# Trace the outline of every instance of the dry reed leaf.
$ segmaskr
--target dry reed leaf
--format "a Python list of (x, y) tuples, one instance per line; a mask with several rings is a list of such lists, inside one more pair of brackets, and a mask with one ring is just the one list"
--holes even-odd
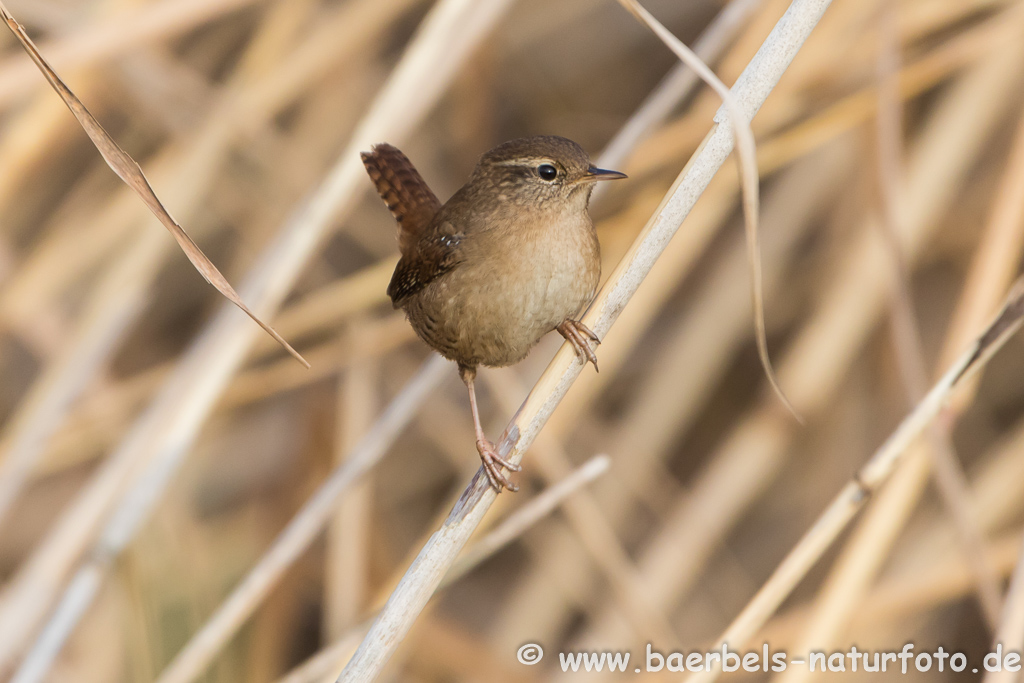
[(308, 369), (309, 363), (270, 326), (264, 322), (250, 310), (223, 275), (168, 212), (154, 191), (137, 162), (118, 145), (78, 98), (59, 77), (41, 54), (25, 31), (4, 5), (0, 2), (0, 15), (48, 81), (69, 108), (108, 165), (141, 199), (172, 235), (197, 271), (226, 298), (237, 306), (258, 324), (295, 358)]
[(759, 176), (757, 166), (755, 139), (748, 120), (736, 98), (729, 89), (700, 58), (644, 8), (637, 0), (618, 0), (622, 5), (644, 24), (691, 69), (721, 97), (729, 112), (730, 122), (733, 127), (740, 170), (744, 220), (748, 249), (748, 260), (750, 269), (756, 343), (760, 360), (772, 388), (784, 405), (800, 423), (805, 422), (782, 390), (771, 363), (767, 346), (763, 287), (758, 225), (759, 205)]

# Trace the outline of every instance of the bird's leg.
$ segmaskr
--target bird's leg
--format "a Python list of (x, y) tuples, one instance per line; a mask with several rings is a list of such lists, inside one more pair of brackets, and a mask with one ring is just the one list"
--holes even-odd
[(521, 467), (502, 458), (499, 454), (494, 444), (486, 438), (480, 420), (476, 398), (474, 381), (477, 368), (459, 365), (460, 375), (468, 390), (476, 437), (476, 446), (491, 485), (500, 493), (503, 487), (515, 493), (519, 488), (501, 471), (502, 466), (511, 471), (520, 471)]
[(573, 347), (576, 354), (584, 363), (591, 362), (598, 372), (598, 365), (596, 356), (589, 342), (600, 344), (600, 340), (597, 335), (581, 322), (567, 319), (555, 328)]

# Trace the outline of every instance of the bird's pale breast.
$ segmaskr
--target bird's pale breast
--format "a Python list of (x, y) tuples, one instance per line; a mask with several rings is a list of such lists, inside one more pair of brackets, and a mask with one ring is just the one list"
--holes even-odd
[(567, 318), (575, 319), (594, 295), (600, 275), (599, 247), (589, 216), (583, 211), (495, 231), (487, 231), (466, 238), (464, 260), (458, 267), (433, 281), (417, 296), (403, 304), (416, 331), (424, 340), (448, 358), (467, 365), (506, 366), (522, 360), (538, 340)]

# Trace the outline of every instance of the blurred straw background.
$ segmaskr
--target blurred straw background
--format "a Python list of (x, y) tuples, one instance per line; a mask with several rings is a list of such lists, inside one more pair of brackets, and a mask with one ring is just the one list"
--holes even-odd
[[(146, 207), (114, 176), (9, 32), (0, 33), (0, 681), (333, 681), (415, 554), (448, 513), (478, 466), (468, 405), (453, 365), (436, 363), (383, 293), (396, 257), (395, 228), (353, 153), (383, 138), (403, 148), (443, 200), (462, 184), (479, 154), (509, 137), (562, 134), (599, 153), (630, 176), (593, 201), (607, 275), (619, 261), (712, 124), (720, 99), (681, 70), (669, 50), (612, 0), (8, 0), (7, 5), (68, 84), (145, 171), (166, 206), (251, 305), (313, 364), (307, 371), (202, 281)], [(584, 371), (528, 453), (517, 494), (501, 494), (462, 561), (421, 616), (381, 678), (393, 681), (539, 681), (561, 678), (556, 652), (577, 649), (688, 651), (712, 645), (830, 501), (995, 313), (1019, 269), (1024, 238), (1024, 3), (1020, 0), (836, 0), (753, 122), (762, 182), (761, 228), (769, 345), (781, 385), (808, 423), (801, 428), (772, 394), (757, 360), (736, 166), (721, 170), (598, 350), (601, 372)], [(1017, 635), (1000, 611), (1018, 561), (1024, 510), (1024, 340), (1012, 339), (910, 452), (892, 478), (751, 642), (789, 651), (902, 648), (961, 650), (978, 663), (998, 633)], [(644, 5), (689, 46), (697, 45), (727, 85), (734, 81), (789, 4), (787, 0), (649, 0)], [(481, 371), (479, 386), (487, 431), (495, 440), (562, 342), (552, 334), (517, 368)], [(331, 521), (300, 530), (289, 557), (263, 555), (302, 507), (318, 505)], [(540, 642), (548, 655), (534, 667), (516, 662), (520, 645)], [(62, 623), (54, 610), (81, 594), (80, 619)], [(810, 676), (794, 669), (784, 676), (733, 674), (731, 678), (790, 682)], [(911, 680), (981, 680), (982, 674), (932, 672)], [(64, 624), (68, 641), (41, 659), (56, 625)], [(1019, 617), (1024, 591), (1016, 584), (1006, 609)], [(350, 457), (356, 477), (328, 479)], [(312, 497), (329, 480), (341, 497)]]

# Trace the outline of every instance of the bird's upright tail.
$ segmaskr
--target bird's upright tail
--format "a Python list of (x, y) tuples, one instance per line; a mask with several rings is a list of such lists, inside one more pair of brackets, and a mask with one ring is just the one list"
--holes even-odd
[(414, 245), (417, 238), (441, 208), (441, 203), (408, 158), (398, 148), (386, 143), (373, 145), (372, 151), (360, 153), (362, 160), (381, 197), (399, 224), (399, 245), (404, 255)]

